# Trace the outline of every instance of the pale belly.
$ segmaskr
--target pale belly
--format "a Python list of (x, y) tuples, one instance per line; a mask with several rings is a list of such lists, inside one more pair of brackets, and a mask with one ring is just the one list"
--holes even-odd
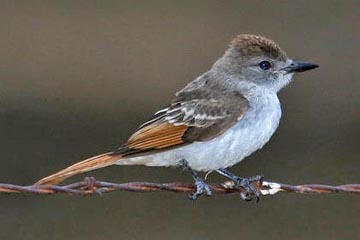
[(194, 170), (201, 171), (211, 171), (216, 169), (229, 167), (239, 162), (257, 150), (263, 147), (268, 141), (278, 127), (281, 114), (280, 104), (276, 96), (276, 101), (267, 102), (256, 107), (249, 109), (241, 120), (228, 130), (221, 135), (211, 140), (203, 142), (197, 142), (181, 147), (162, 152), (144, 156), (123, 159), (118, 162), (119, 165), (135, 165), (158, 166), (178, 166), (181, 159), (185, 159)]

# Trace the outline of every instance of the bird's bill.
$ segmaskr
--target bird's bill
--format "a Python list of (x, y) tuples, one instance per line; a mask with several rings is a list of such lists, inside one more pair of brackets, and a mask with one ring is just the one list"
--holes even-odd
[(318, 67), (319, 67), (318, 65), (313, 63), (301, 61), (297, 61), (293, 60), (291, 64), (281, 70), (287, 71), (285, 72), (289, 73), (298, 72), (302, 72), (317, 68)]

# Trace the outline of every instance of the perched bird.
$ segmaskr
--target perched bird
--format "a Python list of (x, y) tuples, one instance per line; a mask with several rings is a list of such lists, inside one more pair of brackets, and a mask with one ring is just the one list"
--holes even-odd
[(262, 147), (267, 143), (277, 128), (281, 117), (281, 106), (277, 95), (278, 91), (288, 84), (295, 73), (317, 68), (317, 64), (292, 60), (287, 55), (278, 45), (271, 40), (260, 36), (244, 34), (234, 38), (225, 54), (215, 62), (211, 69), (195, 79), (178, 92), (175, 97), (167, 107), (156, 112), (151, 120), (142, 124), (138, 130), (130, 137), (126, 143), (116, 150), (84, 160), (40, 180), (35, 184), (57, 184), (69, 177), (77, 174), (112, 165), (180, 166), (184, 167), (192, 174), (197, 188), (196, 192), (192, 194), (190, 198), (195, 199), (202, 194), (211, 195), (211, 189), (197, 172), (202, 171), (208, 172), (215, 171), (235, 181), (238, 185), (246, 190), (241, 196), (244, 200), (251, 200), (254, 196), (258, 199), (259, 193), (254, 186), (254, 181), (258, 181), (261, 177), (240, 178), (225, 169), (232, 166)]

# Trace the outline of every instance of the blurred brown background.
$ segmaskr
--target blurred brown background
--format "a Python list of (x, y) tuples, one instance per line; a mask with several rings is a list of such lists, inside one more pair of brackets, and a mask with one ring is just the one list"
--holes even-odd
[[(272, 38), (294, 58), (320, 63), (320, 68), (297, 77), (295, 81), (280, 93), (283, 109), (283, 118), (279, 129), (267, 146), (231, 170), (245, 176), (262, 173), (270, 180), (292, 183), (326, 183), (330, 184), (359, 183), (360, 97), (359, 41), (360, 5), (358, 1), (245, 1), (128, 1), (0, 1), (0, 149), (2, 154), (0, 164), (0, 182), (29, 184), (78, 160), (113, 149), (121, 144), (137, 126), (170, 100), (175, 92), (191, 80), (208, 69), (216, 59), (222, 55), (232, 37), (240, 33), (258, 33)], [(0, 195), (0, 239), (233, 239), (358, 239), (360, 235), (360, 205), (358, 196), (332, 195), (325, 196), (286, 194), (265, 198), (258, 204), (241, 202), (238, 195), (216, 196), (191, 202), (184, 195), (171, 193), (155, 193), (145, 194), (118, 192), (99, 197), (8, 195)], [(133, 167), (111, 167), (88, 174), (103, 180), (121, 182), (145, 180), (158, 182), (191, 181), (189, 175), (179, 169)], [(213, 173), (209, 181), (214, 182), (224, 180)], [(85, 177), (80, 176), (70, 180), (74, 181)]]

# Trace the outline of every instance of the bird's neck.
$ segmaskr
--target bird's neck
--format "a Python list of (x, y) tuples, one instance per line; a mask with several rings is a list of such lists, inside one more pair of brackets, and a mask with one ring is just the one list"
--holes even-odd
[(249, 102), (256, 104), (257, 103), (262, 104), (266, 104), (267, 102), (272, 103), (276, 103), (279, 101), (277, 95), (277, 91), (265, 85), (259, 85), (255, 83), (250, 81), (246, 81), (246, 79), (242, 79), (240, 75), (233, 76), (228, 74), (224, 74), (220, 71), (213, 71), (213, 69), (205, 74), (207, 77), (201, 78), (203, 84), (205, 80), (208, 79), (210, 80), (207, 85), (207, 87), (213, 90), (217, 89), (219, 91), (232, 91), (230, 92), (236, 91), (246, 98), (247, 98)]
[(277, 92), (272, 89), (270, 89), (265, 86), (260, 86), (250, 82), (241, 81), (236, 85), (236, 89), (249, 101), (250, 106), (257, 107), (280, 107), (280, 103), (277, 94)]

